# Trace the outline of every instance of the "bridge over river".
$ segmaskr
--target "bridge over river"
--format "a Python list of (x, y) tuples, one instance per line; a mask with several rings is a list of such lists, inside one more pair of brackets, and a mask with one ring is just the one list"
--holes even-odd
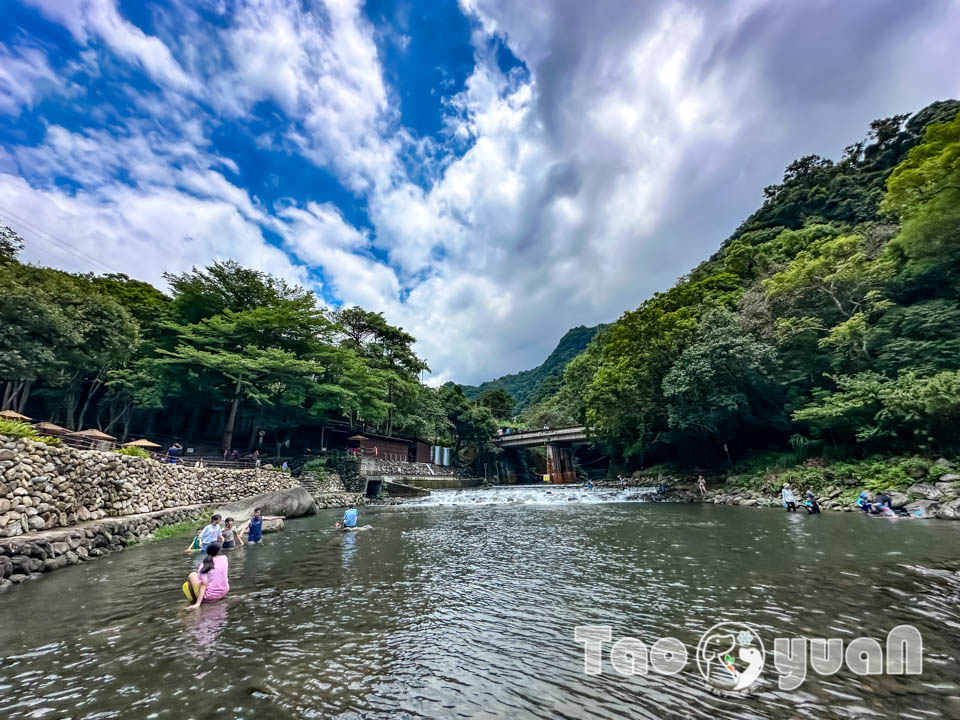
[[(493, 440), (494, 444), (505, 451), (544, 446), (546, 450), (546, 479), (552, 483), (564, 484), (578, 482), (573, 459), (572, 446), (589, 443), (585, 426), (572, 426), (570, 427), (527, 431), (498, 436)], [(509, 480), (515, 482), (516, 473), (510, 470), (508, 465), (507, 474)]]

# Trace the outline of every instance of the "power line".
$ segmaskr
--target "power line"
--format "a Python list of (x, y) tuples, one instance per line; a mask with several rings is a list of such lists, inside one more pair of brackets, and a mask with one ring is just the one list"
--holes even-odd
[(9, 224), (12, 218), (19, 224), (24, 225), (31, 229), (36, 236), (42, 239), (55, 244), (65, 251), (80, 259), (84, 259), (105, 271), (115, 273), (120, 272), (104, 262), (88, 254), (45, 229), (19, 216), (8, 209), (0, 205), (0, 217)]

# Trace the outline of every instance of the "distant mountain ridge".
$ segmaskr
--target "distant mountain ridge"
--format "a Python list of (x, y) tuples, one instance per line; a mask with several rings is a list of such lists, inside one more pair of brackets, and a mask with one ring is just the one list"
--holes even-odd
[(494, 389), (499, 388), (507, 392), (516, 400), (518, 411), (557, 391), (561, 383), (563, 371), (569, 361), (584, 350), (595, 335), (605, 325), (598, 325), (592, 327), (578, 326), (569, 330), (560, 340), (555, 348), (542, 364), (532, 369), (506, 375), (483, 383), (478, 386), (461, 385), (467, 397), (472, 398)]

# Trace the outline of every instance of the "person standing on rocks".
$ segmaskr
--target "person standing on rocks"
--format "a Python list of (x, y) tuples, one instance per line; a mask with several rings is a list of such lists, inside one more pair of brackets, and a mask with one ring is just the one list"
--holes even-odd
[(697, 484), (697, 488), (701, 496), (706, 496), (706, 482), (702, 474), (698, 476)]

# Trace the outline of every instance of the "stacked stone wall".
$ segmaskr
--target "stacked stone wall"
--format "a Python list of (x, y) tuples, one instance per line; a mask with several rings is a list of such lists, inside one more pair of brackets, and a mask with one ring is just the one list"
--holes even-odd
[(190, 505), (219, 505), (266, 492), (291, 488), (300, 484), (288, 474), (264, 469), (201, 468), (161, 463), (152, 459), (131, 457), (114, 453), (46, 445), (29, 439), (0, 436), (0, 539), (106, 518), (137, 514)]

